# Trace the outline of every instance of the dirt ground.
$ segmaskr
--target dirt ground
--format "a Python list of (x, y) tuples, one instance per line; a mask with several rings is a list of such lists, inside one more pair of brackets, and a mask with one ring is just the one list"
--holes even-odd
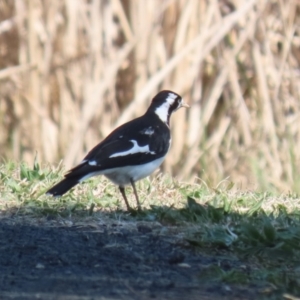
[(205, 267), (212, 264), (218, 264), (228, 269), (234, 267), (239, 262), (202, 254), (186, 245), (175, 228), (161, 226), (157, 223), (132, 221), (124, 222), (94, 220), (83, 222), (48, 220), (33, 222), (29, 220), (8, 216), (0, 218), (0, 299), (75, 299), (143, 299), (257, 299), (255, 288), (251, 290), (228, 284), (222, 284), (214, 282), (202, 282), (199, 276)]

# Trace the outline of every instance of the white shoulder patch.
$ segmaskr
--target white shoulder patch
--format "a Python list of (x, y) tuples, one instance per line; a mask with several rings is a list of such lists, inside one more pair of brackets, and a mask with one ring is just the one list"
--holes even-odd
[(149, 135), (150, 136), (154, 134), (154, 129), (152, 127), (148, 127), (148, 128), (142, 130), (139, 132), (145, 135)]
[(96, 166), (97, 164), (97, 162), (95, 161), (89, 161), (88, 164), (92, 166)]

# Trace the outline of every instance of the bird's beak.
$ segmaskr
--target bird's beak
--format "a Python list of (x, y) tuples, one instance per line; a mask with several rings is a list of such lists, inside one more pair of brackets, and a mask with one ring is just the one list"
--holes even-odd
[(190, 106), (182, 100), (181, 107), (189, 108)]

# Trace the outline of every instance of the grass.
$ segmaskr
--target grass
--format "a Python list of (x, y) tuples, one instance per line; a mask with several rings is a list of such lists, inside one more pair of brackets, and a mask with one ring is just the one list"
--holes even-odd
[[(232, 183), (225, 181), (213, 190), (204, 184), (189, 184), (179, 183), (169, 177), (157, 176), (152, 180), (146, 179), (138, 183), (139, 192), (142, 203), (143, 211), (132, 216), (123, 210), (125, 207), (117, 188), (101, 176), (77, 186), (73, 191), (58, 199), (44, 195), (45, 190), (62, 177), (61, 167), (54, 169), (49, 167), (41, 168), (36, 161), (32, 168), (24, 164), (19, 165), (9, 162), (0, 167), (0, 216), (29, 216), (33, 219), (46, 218), (59, 218), (69, 220), (84, 220), (105, 215), (124, 223), (142, 220), (150, 223), (154, 221), (174, 230), (174, 234), (185, 247), (192, 248), (203, 255), (216, 257), (215, 262), (203, 266), (199, 281), (214, 281), (218, 284), (231, 284), (258, 288), (262, 298), (284, 299), (296, 299), (300, 294), (300, 200), (297, 194), (277, 195), (266, 193), (244, 192), (234, 191)], [(135, 205), (132, 191), (127, 189), (131, 204)]]

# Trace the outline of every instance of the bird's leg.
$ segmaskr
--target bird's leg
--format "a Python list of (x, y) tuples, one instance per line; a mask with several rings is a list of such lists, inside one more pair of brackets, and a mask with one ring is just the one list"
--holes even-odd
[(135, 185), (134, 181), (131, 179), (130, 181), (133, 188), (137, 203), (138, 209), (140, 212), (141, 210), (141, 206), (139, 200), (139, 199)]
[(127, 208), (128, 211), (132, 211), (132, 210), (128, 202), (125, 192), (125, 188), (121, 186), (119, 186), (119, 189), (125, 201)]

